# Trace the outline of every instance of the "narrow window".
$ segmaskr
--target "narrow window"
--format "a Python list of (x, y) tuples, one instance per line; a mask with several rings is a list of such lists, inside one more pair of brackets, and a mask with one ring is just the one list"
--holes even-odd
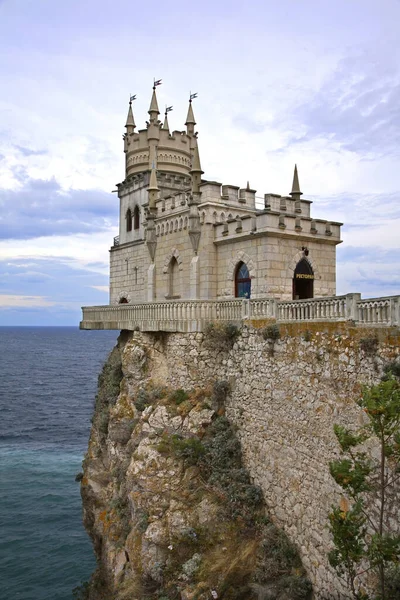
[(126, 213), (126, 231), (129, 232), (132, 230), (132, 213), (130, 209), (128, 209)]
[(251, 280), (249, 272), (247, 267), (245, 263), (240, 262), (237, 267), (236, 271), (235, 280), (235, 297), (250, 298), (251, 292)]
[(140, 216), (139, 207), (136, 205), (134, 209), (134, 229), (137, 230), (139, 229), (140, 223)]
[(180, 298), (179, 271), (179, 267), (177, 259), (173, 256), (169, 265), (169, 297), (174, 298)]

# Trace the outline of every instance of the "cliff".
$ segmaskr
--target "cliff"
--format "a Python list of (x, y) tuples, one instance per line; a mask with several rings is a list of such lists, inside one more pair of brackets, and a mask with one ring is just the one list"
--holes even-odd
[(88, 452), (85, 459), (82, 492), (85, 525), (93, 541), (99, 565), (87, 593), (90, 599), (207, 600), (211, 598), (254, 600), (264, 598), (284, 600), (309, 598), (311, 588), (294, 545), (269, 519), (260, 488), (252, 483), (242, 462), (241, 447), (234, 428), (225, 415), (225, 403), (230, 384), (222, 380), (214, 380), (209, 386), (175, 389), (167, 386), (165, 368), (158, 348), (135, 335), (123, 334), (101, 372)]
[(92, 538), (99, 565), (89, 592), (90, 600), (156, 599), (199, 600), (214, 598), (257, 600), (308, 598), (310, 587), (303, 570), (303, 564), (312, 583), (316, 600), (349, 598), (345, 589), (328, 564), (327, 554), (332, 544), (327, 529), (327, 513), (340, 494), (329, 474), (328, 462), (339, 455), (332, 423), (359, 423), (362, 415), (355, 402), (362, 383), (378, 382), (385, 364), (399, 355), (399, 333), (390, 329), (359, 329), (344, 323), (271, 326), (256, 330), (254, 323), (238, 332), (230, 327), (211, 327), (203, 334), (123, 332), (99, 379), (99, 388), (82, 482), (85, 525)]

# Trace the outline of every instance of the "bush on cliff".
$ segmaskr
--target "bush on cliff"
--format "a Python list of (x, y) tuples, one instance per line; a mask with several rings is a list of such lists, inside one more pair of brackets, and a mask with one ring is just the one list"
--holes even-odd
[(222, 351), (229, 351), (233, 346), (240, 332), (238, 326), (232, 323), (218, 322), (211, 322), (206, 324), (204, 331), (204, 338), (206, 343), (210, 348)]
[(98, 379), (98, 392), (95, 399), (95, 409), (94, 414), (97, 418), (97, 428), (100, 433), (104, 435), (108, 434), (109, 412), (109, 408), (116, 403), (120, 390), (120, 385), (123, 375), (122, 371), (121, 358), (119, 350), (116, 346), (110, 354), (108, 359), (104, 365)]

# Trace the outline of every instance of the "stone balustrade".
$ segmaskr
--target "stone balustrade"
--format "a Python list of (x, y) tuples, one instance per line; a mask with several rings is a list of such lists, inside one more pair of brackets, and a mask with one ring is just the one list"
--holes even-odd
[(270, 298), (260, 299), (198, 300), (172, 301), (105, 306), (83, 307), (83, 319), (80, 324), (80, 329), (102, 329), (189, 332), (203, 331), (208, 322), (230, 322), (238, 324), (247, 319), (273, 319), (278, 322), (337, 321), (350, 321), (365, 326), (400, 326), (400, 296), (385, 297), (362, 300), (360, 294), (353, 293), (341, 296), (290, 301), (282, 301)]

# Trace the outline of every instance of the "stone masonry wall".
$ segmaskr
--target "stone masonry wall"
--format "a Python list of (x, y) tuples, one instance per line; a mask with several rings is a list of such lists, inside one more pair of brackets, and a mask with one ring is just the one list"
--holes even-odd
[[(298, 547), (315, 589), (317, 599), (349, 598), (327, 561), (330, 539), (327, 527), (327, 515), (333, 502), (339, 499), (339, 492), (330, 476), (328, 462), (338, 455), (338, 446), (333, 431), (333, 423), (359, 425), (364, 415), (355, 403), (363, 383), (370, 384), (378, 381), (383, 372), (384, 364), (399, 355), (399, 335), (390, 330), (357, 329), (344, 323), (323, 324), (322, 323), (281, 325), (281, 339), (275, 342), (264, 340), (257, 329), (245, 326), (231, 349), (213, 347), (206, 334), (133, 334), (141, 343), (152, 347), (152, 353), (158, 356), (156, 371), (152, 376), (173, 387), (186, 389), (218, 379), (228, 379), (232, 389), (227, 408), (227, 415), (238, 426), (245, 462), (255, 482), (261, 486), (269, 509), (277, 525), (282, 526)], [(360, 338), (378, 335), (380, 340), (377, 352), (370, 353), (363, 351)]]

